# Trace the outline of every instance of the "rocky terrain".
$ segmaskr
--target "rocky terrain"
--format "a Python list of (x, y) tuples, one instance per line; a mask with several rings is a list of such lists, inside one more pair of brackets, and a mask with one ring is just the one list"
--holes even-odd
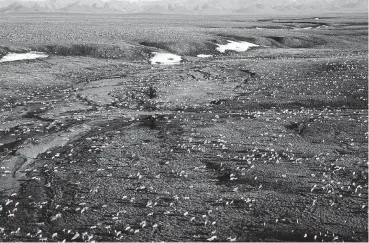
[[(26, 15), (1, 19), (0, 58), (10, 52), (42, 51), (48, 54), (48, 58), (0, 63), (0, 240), (5, 241), (332, 241), (368, 241), (368, 235), (368, 122), (368, 76), (367, 17), (340, 17), (321, 19), (206, 19), (195, 20), (179, 17), (170, 22), (160, 16), (137, 19), (111, 17), (99, 22), (99, 17), (58, 15), (47, 19)], [(158, 65), (149, 63), (151, 52), (172, 52), (184, 58), (179, 65)], [(258, 45), (244, 52), (216, 52), (216, 43), (226, 43), (227, 40), (251, 42)], [(197, 54), (212, 54), (202, 59)], [(158, 28), (150, 31), (154, 24)]]

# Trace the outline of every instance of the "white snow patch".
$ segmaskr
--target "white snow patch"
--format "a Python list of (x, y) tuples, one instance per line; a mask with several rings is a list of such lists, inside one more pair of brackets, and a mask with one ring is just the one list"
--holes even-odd
[(197, 57), (204, 58), (213, 57), (213, 55), (202, 54), (198, 54)]
[(224, 45), (218, 44), (217, 43), (218, 47), (217, 46), (216, 50), (222, 53), (225, 53), (226, 50), (231, 50), (239, 52), (243, 52), (248, 50), (249, 48), (258, 46), (258, 45), (251, 43), (243, 41), (244, 42), (237, 42), (228, 40), (228, 43)]
[(0, 62), (8, 62), (20, 60), (31, 60), (40, 58), (44, 58), (48, 57), (48, 55), (42, 52), (38, 52), (30, 51), (32, 52), (24, 53), (9, 53), (2, 58), (1, 57)]
[(180, 64), (181, 60), (182, 62), (182, 57), (177, 55), (168, 53), (164, 53), (152, 52), (155, 56), (150, 59), (151, 64), (169, 65)]

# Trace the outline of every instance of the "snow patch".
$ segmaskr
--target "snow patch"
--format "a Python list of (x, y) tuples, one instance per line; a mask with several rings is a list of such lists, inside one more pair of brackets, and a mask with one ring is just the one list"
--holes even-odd
[(37, 52), (31, 51), (32, 52), (24, 53), (9, 53), (2, 58), (1, 57), (0, 62), (8, 62), (22, 60), (31, 60), (41, 58), (45, 58), (49, 56), (45, 53), (41, 52)]
[(213, 56), (213, 55), (202, 54), (198, 54), (197, 57), (204, 58), (214, 57)]
[(248, 50), (249, 48), (253, 47), (257, 47), (258, 45), (252, 43), (246, 42), (245, 41), (241, 42), (232, 41), (228, 40), (228, 43), (224, 45), (218, 44), (217, 43), (218, 47), (217, 46), (216, 50), (222, 53), (225, 53), (226, 50), (231, 50), (239, 52), (243, 52)]
[(150, 59), (151, 64), (169, 65), (173, 65), (178, 64), (182, 61), (182, 57), (177, 55), (168, 53), (164, 53), (152, 52), (154, 55), (155, 56)]

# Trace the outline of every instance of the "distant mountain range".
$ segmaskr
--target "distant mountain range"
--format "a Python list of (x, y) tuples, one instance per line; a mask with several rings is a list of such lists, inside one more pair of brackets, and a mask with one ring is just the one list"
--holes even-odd
[(67, 13), (107, 13), (118, 14), (141, 13), (166, 14), (241, 14), (254, 15), (297, 14), (342, 13), (368, 13), (368, 0), (27, 0), (0, 0), (0, 14), (23, 13), (58, 12)]

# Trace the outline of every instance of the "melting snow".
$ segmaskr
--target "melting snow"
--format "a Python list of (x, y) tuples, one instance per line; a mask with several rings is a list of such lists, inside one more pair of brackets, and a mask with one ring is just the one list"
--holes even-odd
[(197, 55), (197, 57), (204, 58), (213, 57), (213, 55), (202, 54), (198, 54), (200, 55)]
[(40, 52), (35, 52), (31, 51), (33, 52), (23, 53), (9, 53), (2, 58), (1, 57), (0, 62), (8, 62), (20, 60), (31, 60), (39, 58), (44, 58), (48, 57), (48, 55), (44, 53)]
[(243, 41), (244, 42), (237, 42), (228, 40), (228, 44), (223, 45), (219, 44), (216, 44), (219, 46), (215, 49), (218, 51), (222, 53), (223, 53), (227, 50), (231, 50), (239, 52), (243, 52), (248, 50), (250, 47), (254, 47), (258, 46), (258, 45), (251, 43)]
[(153, 64), (170, 65), (178, 64), (182, 61), (182, 57), (177, 55), (168, 53), (165, 53), (151, 52), (156, 55), (154, 57), (150, 59), (152, 65)]

